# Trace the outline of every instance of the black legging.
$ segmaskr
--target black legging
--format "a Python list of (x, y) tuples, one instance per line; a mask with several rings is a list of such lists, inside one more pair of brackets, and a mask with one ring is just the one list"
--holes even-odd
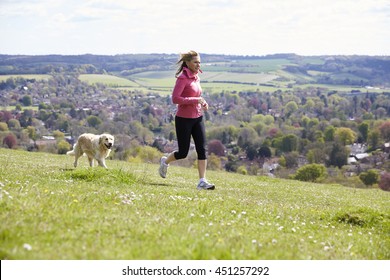
[(187, 157), (190, 146), (191, 135), (193, 137), (196, 149), (198, 160), (203, 160), (207, 159), (206, 152), (206, 143), (205, 128), (202, 116), (194, 119), (190, 118), (184, 118), (176, 116), (175, 119), (175, 124), (179, 150), (174, 153), (175, 159), (177, 160), (182, 159)]

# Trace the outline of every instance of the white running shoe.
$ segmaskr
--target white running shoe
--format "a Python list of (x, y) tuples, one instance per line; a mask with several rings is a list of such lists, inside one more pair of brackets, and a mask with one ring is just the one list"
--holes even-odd
[(199, 190), (213, 190), (215, 189), (215, 185), (210, 183), (205, 180), (206, 181), (202, 181), (198, 183), (197, 188)]
[(168, 165), (165, 164), (165, 160), (168, 158), (166, 156), (162, 156), (164, 157), (161, 157), (160, 162), (159, 173), (162, 178), (166, 178), (167, 168), (168, 170)]

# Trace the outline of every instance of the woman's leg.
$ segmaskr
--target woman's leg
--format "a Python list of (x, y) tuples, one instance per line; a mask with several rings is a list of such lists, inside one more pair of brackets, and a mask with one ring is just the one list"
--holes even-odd
[(207, 158), (206, 151), (206, 143), (205, 128), (203, 120), (203, 118), (201, 117), (194, 126), (192, 130), (192, 136), (194, 140), (195, 145), (198, 157), (198, 168), (199, 178), (201, 179), (206, 177)]
[(207, 160), (198, 160), (198, 171), (200, 180), (202, 178), (206, 178), (206, 174)]
[(194, 120), (177, 117), (175, 117), (175, 123), (176, 133), (178, 144), (178, 151), (173, 152), (169, 154), (165, 162), (167, 164), (176, 160), (185, 158), (187, 155), (189, 150), (191, 137), (191, 132)]

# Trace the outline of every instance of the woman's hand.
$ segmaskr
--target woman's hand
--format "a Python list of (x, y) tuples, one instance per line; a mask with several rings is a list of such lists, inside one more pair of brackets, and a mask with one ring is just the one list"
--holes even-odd
[(203, 110), (207, 111), (209, 106), (208, 105), (208, 104), (203, 97), (200, 97), (199, 102), (198, 100), (199, 104), (201, 104)]

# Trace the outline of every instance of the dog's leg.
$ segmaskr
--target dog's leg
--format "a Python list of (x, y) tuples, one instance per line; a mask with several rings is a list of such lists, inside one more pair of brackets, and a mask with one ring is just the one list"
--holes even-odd
[(74, 166), (76, 168), (78, 164), (78, 160), (79, 158), (82, 154), (82, 152), (80, 150), (79, 146), (76, 144), (74, 148), (74, 153), (75, 157)]
[(94, 163), (93, 161), (93, 157), (88, 156), (88, 159), (90, 167), (93, 167)]
[(99, 166), (106, 168), (107, 168), (106, 164), (105, 163), (105, 159), (100, 159), (98, 160), (97, 160), (99, 164)]

